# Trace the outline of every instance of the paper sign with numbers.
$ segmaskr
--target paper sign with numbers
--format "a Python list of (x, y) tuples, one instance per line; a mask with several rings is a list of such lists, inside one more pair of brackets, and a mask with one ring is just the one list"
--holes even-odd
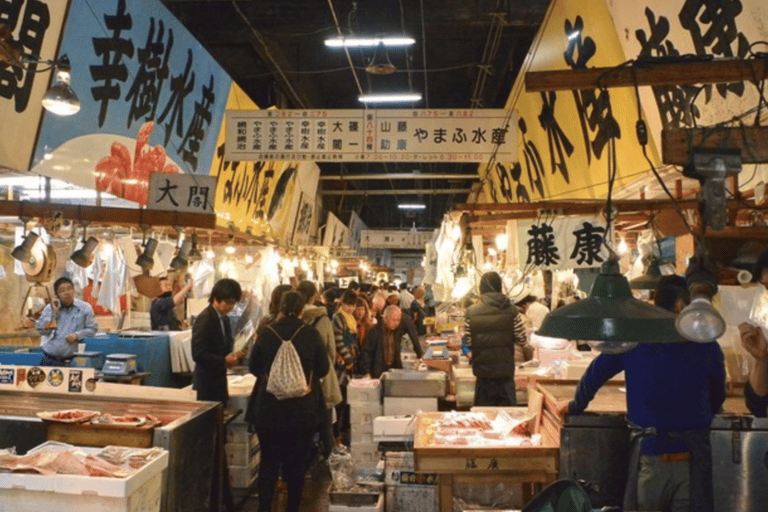
[(147, 208), (152, 209), (194, 213), (214, 213), (214, 200), (216, 188), (216, 177), (187, 174), (151, 173), (149, 183), (149, 190)]
[(493, 159), (507, 161), (515, 155), (517, 143), (517, 118), (514, 112), (502, 109), (486, 109), (374, 110), (290, 110), (226, 111), (226, 160), (238, 161), (299, 160), (348, 162), (373, 161), (400, 162), (484, 162)]

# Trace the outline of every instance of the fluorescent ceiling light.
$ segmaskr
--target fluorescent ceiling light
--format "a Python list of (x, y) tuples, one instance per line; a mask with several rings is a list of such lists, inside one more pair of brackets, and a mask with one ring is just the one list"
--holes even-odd
[(409, 210), (407, 209), (414, 210), (418, 210), (425, 209), (425, 205), (423, 204), (407, 204), (403, 203), (405, 204), (399, 204), (398, 207), (400, 209)]
[(359, 101), (363, 103), (386, 103), (409, 102), (413, 102), (420, 101), (422, 98), (421, 94), (417, 93), (401, 93), (397, 94), (372, 94), (359, 96)]
[(385, 47), (405, 47), (415, 44), (415, 39), (406, 37), (386, 37), (384, 38), (334, 38), (325, 40), (325, 46), (332, 48), (374, 48), (383, 43)]

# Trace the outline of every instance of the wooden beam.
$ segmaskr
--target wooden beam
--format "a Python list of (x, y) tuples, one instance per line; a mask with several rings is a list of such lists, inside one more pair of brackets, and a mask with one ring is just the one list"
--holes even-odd
[[(588, 202), (584, 201), (547, 201), (531, 203), (480, 203), (456, 204), (453, 209), (457, 211), (480, 212), (484, 211), (507, 212), (537, 212), (541, 210), (550, 210), (559, 213), (573, 215), (599, 212), (605, 207), (605, 200), (593, 200)], [(621, 212), (637, 212), (666, 210), (675, 208), (674, 204), (670, 199), (650, 200), (635, 200), (620, 199), (612, 201), (613, 206)], [(676, 201), (682, 209), (697, 209), (699, 205), (698, 201), (694, 199)]]
[(147, 224), (154, 227), (163, 226), (181, 226), (187, 228), (216, 229), (216, 214), (189, 213), (158, 210), (87, 206), (79, 205), (24, 201), (0, 201), (0, 215), (36, 218), (51, 218), (59, 212), (64, 219), (70, 219), (76, 222), (82, 222), (117, 225), (136, 225)]
[(611, 67), (532, 72), (525, 73), (526, 92), (593, 89), (604, 87), (634, 87), (636, 82), (638, 86), (675, 86), (693, 84), (727, 83), (745, 81), (762, 81), (768, 77), (768, 67), (765, 59), (722, 60), (701, 62), (656, 63), (640, 65), (630, 66), (616, 68)]
[(678, 165), (686, 165), (691, 159), (691, 149), (706, 149), (710, 150), (723, 149), (740, 149), (743, 163), (768, 163), (768, 127), (751, 126), (749, 127), (728, 127), (669, 129), (662, 130), (662, 160), (665, 164)]

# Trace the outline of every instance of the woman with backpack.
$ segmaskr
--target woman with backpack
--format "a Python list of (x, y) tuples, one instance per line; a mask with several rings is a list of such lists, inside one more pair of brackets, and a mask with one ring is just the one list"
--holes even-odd
[[(271, 511), (275, 485), (281, 470), (287, 486), (287, 512), (298, 512), (304, 483), (304, 478), (313, 444), (312, 438), (322, 421), (323, 397), (319, 380), (327, 374), (330, 368), (328, 355), (318, 332), (304, 323), (300, 318), (304, 307), (304, 299), (298, 292), (290, 291), (283, 294), (280, 304), (280, 317), (257, 337), (250, 356), (249, 364), (250, 372), (258, 378), (250, 403), (247, 420), (252, 425), (258, 436), (261, 449), (261, 460), (257, 486), (259, 502), (259, 511)], [(282, 363), (296, 355), (302, 369), (297, 378), (303, 375), (305, 390), (292, 398), (286, 398), (282, 392), (296, 377)], [(275, 359), (279, 362), (273, 366)]]

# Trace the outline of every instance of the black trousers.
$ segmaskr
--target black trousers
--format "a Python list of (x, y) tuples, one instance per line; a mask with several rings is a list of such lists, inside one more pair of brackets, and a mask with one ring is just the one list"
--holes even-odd
[(298, 512), (299, 510), (306, 472), (312, 447), (313, 430), (299, 431), (284, 431), (269, 429), (257, 429), (256, 433), (259, 439), (261, 456), (257, 486), (260, 512), (271, 512), (276, 482), (281, 471), (287, 486), (287, 503), (286, 512)]
[(516, 396), (515, 383), (514, 379), (496, 379), (476, 378), (475, 397), (474, 401), (476, 406), (516, 406)]

